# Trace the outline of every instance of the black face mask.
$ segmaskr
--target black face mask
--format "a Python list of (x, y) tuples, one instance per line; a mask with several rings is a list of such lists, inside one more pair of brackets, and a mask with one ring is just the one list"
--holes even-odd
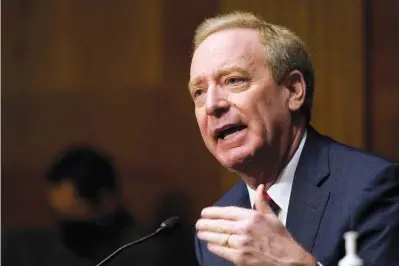
[(71, 250), (79, 255), (84, 256), (91, 256), (95, 251), (97, 246), (100, 245), (110, 237), (112, 236), (113, 231), (115, 223), (115, 219), (114, 215), (111, 216), (109, 215), (96, 220), (90, 221), (65, 220), (59, 221), (58, 226), (61, 238), (65, 245)]

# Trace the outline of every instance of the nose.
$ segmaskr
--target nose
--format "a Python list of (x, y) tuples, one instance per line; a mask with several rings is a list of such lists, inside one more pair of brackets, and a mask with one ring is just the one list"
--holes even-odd
[(228, 97), (225, 92), (221, 91), (216, 87), (209, 87), (206, 96), (206, 101), (205, 105), (206, 109), (206, 113), (211, 116), (214, 116), (219, 117), (229, 110), (230, 104), (228, 98)]

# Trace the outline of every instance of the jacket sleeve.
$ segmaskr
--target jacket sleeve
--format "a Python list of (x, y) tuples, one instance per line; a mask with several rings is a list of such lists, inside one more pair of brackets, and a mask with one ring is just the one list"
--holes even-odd
[(399, 165), (390, 165), (381, 171), (364, 187), (354, 203), (354, 214), (351, 220), (352, 222), (351, 227), (358, 232), (358, 254), (364, 261), (366, 265), (399, 265)]
[(200, 241), (197, 236), (197, 231), (195, 234), (195, 250), (197, 261), (198, 266), (203, 266), (202, 255), (201, 245)]

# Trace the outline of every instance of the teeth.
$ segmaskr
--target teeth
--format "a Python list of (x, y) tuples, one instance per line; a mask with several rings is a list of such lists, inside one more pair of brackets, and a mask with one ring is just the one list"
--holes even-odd
[(236, 131), (232, 133), (225, 135), (223, 139), (227, 139), (237, 134), (240, 130)]
[(218, 138), (223, 139), (227, 138), (225, 137), (233, 136), (238, 132), (247, 127), (243, 125), (239, 126), (235, 126), (227, 129), (219, 133)]

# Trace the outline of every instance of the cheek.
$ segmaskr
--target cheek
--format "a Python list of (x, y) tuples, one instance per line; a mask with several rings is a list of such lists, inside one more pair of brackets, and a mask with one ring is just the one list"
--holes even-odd
[(268, 117), (270, 114), (268, 110), (267, 103), (263, 101), (254, 101), (252, 105), (248, 105), (246, 106), (247, 108), (243, 110), (243, 112), (248, 120), (247, 120), (249, 124), (248, 124), (250, 128), (253, 133), (259, 133), (263, 131), (267, 125)]
[(201, 135), (206, 142), (207, 132), (207, 121), (206, 116), (199, 112), (196, 112), (196, 118), (197, 122), (200, 132)]
[(248, 140), (252, 143), (252, 145), (258, 146), (262, 146), (269, 139), (274, 126), (274, 118), (275, 114), (274, 114), (272, 109), (267, 102), (263, 101), (264, 102), (258, 102), (252, 106), (252, 107), (247, 113), (249, 117), (249, 124), (250, 132)]
[(270, 143), (274, 142), (276, 139), (280, 138), (282, 131), (287, 125), (290, 121), (290, 113), (287, 108), (284, 107), (280, 101), (273, 99), (257, 105), (257, 116), (258, 120), (256, 123), (256, 130), (258, 130), (259, 136), (263, 138), (263, 141)]

